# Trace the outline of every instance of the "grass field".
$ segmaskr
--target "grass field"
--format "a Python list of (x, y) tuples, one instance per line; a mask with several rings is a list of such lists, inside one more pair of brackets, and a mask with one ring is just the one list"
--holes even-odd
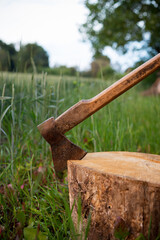
[[(83, 79), (79, 76), (75, 77), (65, 77), (61, 76), (55, 77), (44, 74), (39, 75), (31, 74), (18, 74), (0, 73), (0, 164), (0, 239), (34, 239), (38, 236), (39, 239), (86, 239), (88, 229), (86, 225), (85, 237), (75, 230), (71, 217), (71, 212), (69, 208), (68, 191), (66, 173), (63, 175), (63, 179), (59, 180), (55, 177), (54, 169), (51, 157), (49, 146), (41, 136), (37, 129), (37, 125), (48, 118), (52, 116), (56, 117), (78, 101), (82, 99), (89, 99), (113, 83), (117, 79), (112, 79), (108, 81), (97, 79)], [(159, 128), (160, 110), (160, 98), (155, 96), (151, 97), (144, 97), (140, 95), (141, 86), (136, 86), (83, 122), (66, 134), (69, 139), (82, 148), (89, 152), (104, 151), (134, 151), (160, 154), (159, 141), (160, 132)]]

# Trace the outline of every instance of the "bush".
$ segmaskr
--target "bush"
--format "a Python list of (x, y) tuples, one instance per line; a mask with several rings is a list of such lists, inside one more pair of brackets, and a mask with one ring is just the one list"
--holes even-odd
[(101, 70), (100, 69), (97, 75), (98, 79), (99, 78), (103, 77), (105, 79), (109, 79), (115, 75), (116, 73), (116, 72), (112, 67), (108, 65), (108, 67), (107, 65), (104, 69), (103, 67)]
[(76, 76), (77, 74), (77, 69), (74, 67), (58, 66), (60, 67), (48, 68), (44, 70), (49, 74), (54, 75), (61, 75), (72, 76)]

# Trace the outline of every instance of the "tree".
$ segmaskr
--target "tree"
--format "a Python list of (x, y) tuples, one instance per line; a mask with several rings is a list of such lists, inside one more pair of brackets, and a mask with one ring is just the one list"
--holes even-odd
[(91, 66), (91, 71), (92, 77), (98, 77), (99, 72), (102, 72), (103, 69), (110, 65), (110, 59), (108, 57), (101, 55), (102, 56), (98, 56), (92, 61)]
[(123, 53), (127, 52), (129, 44), (133, 44), (137, 41), (141, 43), (140, 49), (145, 48), (148, 53), (149, 57), (156, 54), (160, 52), (160, 0), (127, 0), (129, 1), (121, 0), (85, 0), (85, 5), (89, 11), (86, 23), (82, 25), (81, 31), (84, 33), (91, 42), (95, 53), (95, 55), (102, 54), (106, 46), (110, 46), (115, 49), (123, 51)]
[(16, 64), (17, 50), (16, 52), (15, 48), (13, 44), (7, 44), (0, 40), (0, 70), (5, 71), (15, 71), (16, 69)]
[(48, 56), (47, 52), (40, 46), (35, 43), (31, 44), (29, 44), (21, 46), (19, 51), (18, 58), (18, 71), (27, 72), (33, 71), (33, 70), (35, 67), (38, 71), (45, 67), (49, 67), (49, 63)]

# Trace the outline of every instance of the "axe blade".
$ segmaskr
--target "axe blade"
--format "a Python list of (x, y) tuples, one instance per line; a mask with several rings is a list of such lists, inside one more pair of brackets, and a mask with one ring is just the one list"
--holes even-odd
[(62, 171), (66, 169), (67, 169), (67, 160), (79, 160), (83, 158), (86, 154), (88, 152), (86, 152), (82, 149), (76, 145), (74, 144), (70, 141), (63, 135), (61, 135), (61, 140), (56, 143), (51, 144), (52, 154), (52, 158), (54, 163), (54, 167), (56, 172)]
[(54, 163), (54, 167), (56, 172), (62, 171), (66, 169), (67, 169), (67, 160), (79, 160), (83, 158), (86, 154), (88, 152), (86, 152), (79, 147), (74, 144), (70, 141), (62, 134), (59, 131), (56, 126), (56, 122), (53, 117), (44, 122), (38, 126), (38, 128), (41, 134), (50, 145), (51, 146), (53, 163)]

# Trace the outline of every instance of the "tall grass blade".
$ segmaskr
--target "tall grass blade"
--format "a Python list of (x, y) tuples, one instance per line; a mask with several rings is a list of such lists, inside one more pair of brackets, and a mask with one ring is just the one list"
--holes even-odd
[(90, 227), (91, 221), (91, 214), (90, 212), (87, 220), (87, 226), (86, 226), (84, 239), (87, 240)]
[(11, 165), (12, 173), (13, 175), (14, 163), (14, 136), (15, 120), (15, 111), (14, 104), (15, 92), (15, 88), (13, 83), (12, 86), (12, 95), (11, 104), (12, 108), (11, 110), (12, 114), (12, 118), (11, 133), (11, 163), (12, 163)]
[(12, 105), (11, 103), (4, 111), (1, 116), (0, 119), (0, 124), (1, 124), (4, 117), (9, 109)]

